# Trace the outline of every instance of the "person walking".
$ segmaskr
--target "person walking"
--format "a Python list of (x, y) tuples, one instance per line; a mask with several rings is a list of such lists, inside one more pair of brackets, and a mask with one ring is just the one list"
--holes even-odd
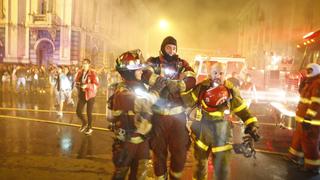
[(188, 96), (184, 96), (184, 100), (188, 106), (196, 108), (198, 113), (197, 115), (198, 119), (191, 124), (191, 136), (194, 142), (194, 147), (195, 169), (193, 176), (193, 179), (200, 180), (206, 180), (208, 175), (208, 158), (212, 153), (212, 163), (214, 166), (214, 179), (223, 180), (227, 180), (229, 177), (229, 169), (232, 146), (232, 131), (230, 122), (224, 118), (224, 113), (226, 110), (234, 113), (243, 121), (246, 127), (244, 133), (250, 135), (254, 141), (258, 141), (260, 137), (257, 132), (258, 128), (257, 123), (257, 118), (251, 115), (246, 104), (241, 97), (239, 91), (233, 83), (225, 79), (226, 71), (226, 66), (222, 63), (216, 63), (209, 68), (209, 78), (203, 81), (196, 86)]
[[(153, 128), (151, 138), (151, 146), (153, 153), (153, 164), (156, 178), (161, 179), (166, 179), (170, 176), (170, 179), (181, 179), (190, 142), (188, 131), (186, 127), (186, 119), (185, 108), (181, 96), (188, 93), (190, 89), (194, 87), (196, 82), (194, 70), (189, 65), (187, 61), (180, 58), (177, 54), (177, 42), (175, 38), (171, 36), (167, 36), (162, 42), (160, 50), (160, 56), (156, 57), (152, 57), (147, 60), (150, 67), (149, 70), (144, 71), (143, 78), (144, 82), (152, 86), (158, 76), (164, 77), (166, 80), (167, 86), (161, 91), (160, 96), (161, 97), (154, 106), (153, 110), (154, 114), (152, 118)], [(170, 152), (170, 170), (168, 171), (167, 165), (168, 155)]]
[(315, 63), (307, 64), (307, 75), (306, 79), (301, 82), (299, 89), (300, 96), (300, 100), (298, 105), (296, 109), (296, 114), (295, 118), (296, 122), (296, 128), (293, 134), (292, 140), (288, 155), (289, 159), (296, 164), (304, 166), (300, 169), (314, 174), (320, 174), (320, 153), (319, 149), (320, 145), (320, 65)]
[(111, 128), (115, 134), (113, 146), (113, 161), (115, 168), (112, 180), (124, 180), (130, 170), (129, 180), (143, 180), (147, 178), (148, 164), (150, 157), (149, 138), (149, 134), (152, 128), (151, 119), (152, 112), (151, 108), (159, 96), (159, 92), (165, 87), (164, 80), (159, 77), (156, 83), (151, 88), (149, 92), (141, 80), (143, 64), (142, 65), (143, 59), (141, 51), (138, 49), (123, 53), (117, 59), (116, 69), (124, 80), (117, 84), (114, 92), (110, 97), (108, 101), (109, 106), (108, 106), (112, 113), (111, 124)]
[(67, 66), (63, 67), (58, 67), (58, 73), (56, 82), (57, 94), (55, 94), (59, 97), (55, 98), (58, 100), (59, 108), (57, 112), (57, 115), (61, 117), (63, 116), (63, 112), (64, 102), (67, 101), (67, 103), (73, 105), (74, 103), (72, 97), (72, 82), (67, 75), (69, 71)]
[[(76, 86), (78, 90), (78, 101), (76, 111), (77, 116), (80, 118), (82, 124), (79, 130), (80, 132), (84, 132), (87, 135), (91, 135), (92, 131), (92, 113), (94, 105), (97, 89), (99, 85), (99, 81), (97, 76), (94, 70), (90, 68), (91, 61), (88, 59), (84, 59), (82, 63), (82, 68), (77, 72), (75, 80)], [(87, 105), (87, 122), (83, 114), (84, 106)]]

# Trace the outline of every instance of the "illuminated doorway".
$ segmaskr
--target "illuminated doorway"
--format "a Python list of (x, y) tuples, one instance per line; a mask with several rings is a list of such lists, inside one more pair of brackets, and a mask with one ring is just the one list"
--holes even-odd
[(46, 39), (41, 39), (43, 40), (39, 40), (36, 44), (36, 49), (37, 65), (42, 66), (42, 65), (46, 67), (51, 63), (52, 63), (54, 50), (54, 46), (52, 42), (50, 40)]

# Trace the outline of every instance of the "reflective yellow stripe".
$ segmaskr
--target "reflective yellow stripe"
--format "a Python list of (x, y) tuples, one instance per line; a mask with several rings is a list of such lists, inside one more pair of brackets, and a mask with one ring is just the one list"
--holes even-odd
[(241, 105), (233, 109), (232, 111), (235, 113), (239, 112), (246, 108), (247, 108), (247, 106), (245, 102), (244, 101)]
[(320, 98), (318, 97), (311, 97), (311, 101), (313, 102), (317, 102), (316, 103), (320, 104)]
[(185, 71), (183, 74), (187, 77), (195, 77), (196, 75), (194, 72), (190, 71)]
[(158, 176), (155, 177), (155, 180), (166, 180), (167, 179), (167, 175), (165, 173), (164, 175)]
[(149, 79), (148, 85), (149, 84), (151, 86), (153, 86), (154, 85), (156, 81), (159, 76), (155, 74), (152, 74)]
[(192, 92), (191, 95), (192, 93), (192, 97), (194, 101), (197, 101), (198, 99), (196, 95), (194, 95), (196, 94)]
[(208, 107), (202, 99), (201, 103), (204, 108), (208, 108)]
[(119, 84), (117, 90), (115, 91), (120, 92), (127, 90), (129, 90), (127, 88), (123, 87), (122, 88), (123, 84)]
[(198, 107), (196, 110), (196, 120), (200, 121), (202, 118), (202, 113), (200, 109)]
[(316, 166), (320, 166), (320, 159), (316, 160), (315, 160), (304, 158), (304, 163), (307, 164)]
[(170, 175), (177, 179), (180, 179), (182, 175), (182, 172), (175, 172), (170, 169)]
[(134, 111), (128, 111), (128, 115), (135, 115)]
[(310, 120), (312, 121), (309, 120), (305, 120), (303, 121), (312, 125), (320, 126), (320, 120)]
[(136, 136), (138, 137), (131, 137), (129, 142), (133, 143), (134, 144), (138, 144), (144, 141), (140, 136)]
[(111, 111), (112, 115), (113, 116), (120, 116), (123, 111), (119, 110), (113, 110)]
[(228, 145), (220, 146), (212, 148), (212, 152), (214, 153), (219, 152), (230, 150), (233, 148), (231, 144), (226, 144)]
[(179, 114), (185, 111), (185, 110), (182, 106), (178, 106), (176, 107), (168, 109), (170, 108), (161, 108), (157, 107), (153, 109), (154, 111), (155, 112), (161, 115), (172, 115)]
[(301, 96), (300, 101), (302, 103), (307, 104), (311, 104), (312, 103), (311, 100), (310, 100), (306, 98), (302, 98)]
[(305, 120), (304, 118), (297, 116), (296, 115), (295, 119), (297, 122), (302, 123), (303, 122), (308, 123), (312, 125), (320, 126), (320, 120), (316, 119), (309, 120)]
[(147, 68), (145, 69), (152, 71), (150, 72), (155, 73), (154, 68), (151, 67), (153, 66), (147, 66)]
[[(121, 115), (123, 111), (121, 110), (112, 110), (111, 114), (112, 112), (112, 116), (120, 116)], [(134, 115), (136, 114), (132, 111), (128, 111), (128, 115)]]
[(310, 115), (314, 117), (317, 115), (317, 112), (311, 109), (307, 109), (307, 110), (306, 114)]
[(291, 147), (290, 147), (288, 151), (292, 154), (298, 157), (304, 157), (304, 153), (303, 152), (299, 152), (294, 149)]
[(224, 83), (224, 84), (227, 88), (232, 89), (234, 87), (233, 83), (228, 80), (227, 79)]
[(245, 125), (249, 125), (250, 123), (257, 122), (257, 118), (256, 117), (252, 117), (250, 118), (245, 121)]
[(193, 89), (191, 89), (187, 91), (181, 93), (181, 95), (185, 95), (190, 93)]
[(196, 140), (196, 144), (202, 149), (206, 151), (208, 150), (208, 146), (203, 143), (202, 141), (198, 140)]
[(208, 113), (210, 116), (221, 117), (223, 116), (223, 112), (217, 111), (213, 112), (208, 112)]
[(302, 117), (296, 116), (295, 115), (295, 120), (298, 122), (302, 123), (304, 120)]
[(180, 93), (186, 91), (186, 83), (182, 80), (180, 81), (178, 81), (178, 85), (180, 92)]

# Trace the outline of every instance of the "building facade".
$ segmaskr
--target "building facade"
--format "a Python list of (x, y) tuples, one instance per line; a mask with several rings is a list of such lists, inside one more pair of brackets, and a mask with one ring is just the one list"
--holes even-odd
[(148, 51), (147, 43), (148, 39), (146, 38), (149, 14), (142, 1), (130, 0), (126, 1), (122, 0), (92, 0), (88, 1), (84, 0), (0, 0), (0, 62), (9, 63), (29, 63), (47, 66), (52, 63), (57, 64), (78, 64), (81, 59), (88, 58), (92, 60), (93, 64), (99, 66), (103, 65), (109, 67), (113, 66), (114, 57), (124, 50), (138, 48)]
[(239, 14), (238, 19), (239, 30), (238, 51), (241, 55), (247, 58), (249, 65), (262, 69), (269, 65), (272, 57), (279, 57), (296, 60), (294, 58), (297, 42), (301, 41), (303, 36), (309, 32), (320, 29), (320, 1), (316, 0), (294, 1), (288, 0), (274, 1), (272, 4), (270, 1), (262, 0), (250, 0)]

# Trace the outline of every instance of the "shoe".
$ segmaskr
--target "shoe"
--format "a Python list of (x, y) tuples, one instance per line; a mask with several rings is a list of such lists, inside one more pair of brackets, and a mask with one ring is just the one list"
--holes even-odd
[(63, 112), (62, 111), (58, 111), (57, 114), (58, 116), (62, 117), (63, 116)]
[(92, 128), (86, 128), (86, 131), (85, 129), (84, 134), (89, 135), (91, 135), (93, 131)]
[(71, 107), (75, 107), (75, 103), (73, 101), (67, 104)]
[(79, 129), (80, 132), (84, 132), (87, 128), (87, 125), (82, 125)]
[(288, 156), (285, 156), (282, 158), (290, 163), (294, 163), (293, 164), (298, 166), (302, 166), (303, 164), (304, 163), (302, 159), (297, 160), (293, 159)]

